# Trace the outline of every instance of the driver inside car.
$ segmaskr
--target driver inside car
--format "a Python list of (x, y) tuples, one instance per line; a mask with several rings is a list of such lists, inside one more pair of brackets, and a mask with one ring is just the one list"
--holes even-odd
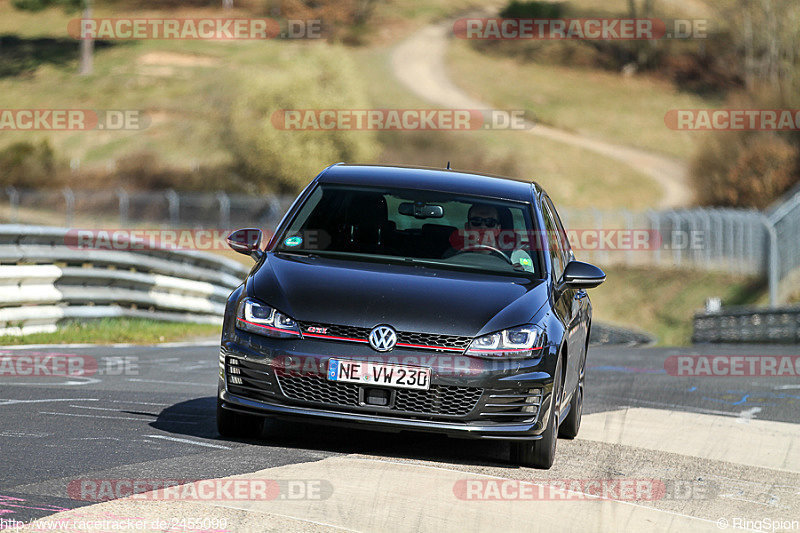
[(486, 254), (495, 253), (488, 248), (492, 248), (510, 257), (510, 261), (517, 270), (532, 270), (532, 262), (529, 254), (519, 248), (514, 230), (510, 212), (507, 213), (507, 224), (502, 224), (501, 219), (501, 214), (497, 207), (485, 204), (473, 204), (469, 209), (465, 226), (463, 246), (463, 250)]

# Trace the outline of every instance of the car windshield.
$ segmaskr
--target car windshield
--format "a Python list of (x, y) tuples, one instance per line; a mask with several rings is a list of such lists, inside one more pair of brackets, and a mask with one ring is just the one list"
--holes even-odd
[(533, 235), (529, 204), (478, 197), (407, 189), (389, 189), (322, 184), (314, 190), (277, 244), (276, 251), (325, 255), (370, 260), (400, 260), (422, 265), (539, 277), (541, 260), (530, 243), (529, 235)]

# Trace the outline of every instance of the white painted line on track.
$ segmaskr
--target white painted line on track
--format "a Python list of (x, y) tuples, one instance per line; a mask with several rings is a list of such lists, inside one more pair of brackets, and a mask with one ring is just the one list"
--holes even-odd
[(79, 417), (85, 418), (104, 419), (127, 420), (132, 420), (142, 422), (149, 422), (150, 420), (143, 418), (126, 417), (104, 416), (100, 415), (80, 414), (70, 413), (54, 412), (50, 412), (40, 411), (39, 414), (56, 415), (60, 416)]
[(146, 435), (146, 437), (166, 440), (176, 442), (192, 444), (205, 447), (229, 450), (233, 448), (221, 445), (202, 442), (192, 440), (166, 436), (160, 435)]
[(134, 401), (118, 400), (102, 400), (106, 403), (120, 403), (134, 405), (162, 406), (168, 406), (172, 404), (163, 403), (143, 402)]
[(120, 409), (116, 408), (107, 408), (97, 407), (85, 406), (71, 405), (70, 403), (69, 407), (83, 409), (95, 410), (106, 411), (120, 412)]
[[(731, 411), (716, 410), (686, 405), (682, 405), (655, 401), (651, 401), (635, 398), (601, 394), (596, 394), (595, 397), (624, 401), (626, 406), (629, 404), (638, 404), (649, 405), (657, 408), (688, 412), (735, 417), (739, 414)], [(619, 407), (624, 409), (624, 406)]]
[(23, 438), (42, 438), (50, 436), (50, 433), (29, 433), (10, 431), (0, 431), (0, 437)]
[(203, 384), (188, 382), (163, 381), (161, 380), (153, 380), (137, 378), (130, 378), (126, 381), (134, 382), (155, 383), (159, 384), (182, 385), (189, 385), (206, 387), (210, 386), (207, 384)]
[(58, 402), (65, 402), (88, 401), (100, 401), (99, 399), (91, 398), (84, 399), (78, 398), (73, 398), (71, 399), (43, 399), (27, 400), (5, 399), (0, 399), (0, 406), (4, 405), (23, 404), (37, 403)]
[(72, 377), (72, 379), (64, 382), (53, 381), (43, 382), (33, 382), (18, 380), (9, 382), (7, 381), (0, 381), (0, 385), (17, 386), (46, 386), (50, 387), (63, 386), (86, 385), (100, 383), (100, 379), (88, 377)]
[(109, 344), (76, 343), (56, 344), (37, 344), (0, 346), (0, 350), (19, 350), (55, 348), (60, 349), (103, 348), (173, 348), (219, 346), (219, 340), (195, 341), (194, 342), (188, 341), (158, 343), (152, 344), (119, 343)]
[(738, 416), (737, 420), (741, 423), (749, 423), (749, 421), (753, 419), (756, 414), (763, 410), (759, 407), (753, 407), (753, 408), (741, 411)]

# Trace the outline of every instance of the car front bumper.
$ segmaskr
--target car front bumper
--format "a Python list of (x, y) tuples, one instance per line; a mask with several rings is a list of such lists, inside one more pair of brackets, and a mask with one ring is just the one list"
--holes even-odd
[[(535, 440), (540, 438), (552, 407), (553, 374), (555, 370), (557, 353), (555, 347), (546, 347), (539, 358), (491, 361), (450, 353), (426, 350), (399, 349), (380, 355), (367, 345), (311, 339), (273, 339), (236, 330), (223, 337), (220, 354), (218, 397), (223, 409), (271, 417), (388, 431), (421, 431), (447, 434), (453, 437), (516, 440)], [(330, 382), (326, 380), (327, 361), (332, 357), (359, 360), (368, 360), (431, 368), (431, 385), (429, 391), (412, 391), (387, 387)], [(369, 404), (366, 389), (384, 389), (388, 398), (388, 405)]]

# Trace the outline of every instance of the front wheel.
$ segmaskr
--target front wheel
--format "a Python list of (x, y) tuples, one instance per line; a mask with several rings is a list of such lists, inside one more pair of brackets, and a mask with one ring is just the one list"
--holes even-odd
[(581, 422), (584, 393), (585, 367), (585, 358), (579, 374), (578, 382), (572, 398), (570, 402), (570, 410), (566, 417), (560, 426), (559, 431), (559, 437), (567, 439), (574, 439), (578, 434)]
[(561, 383), (561, 357), (559, 357), (554, 378), (551, 407), (546, 430), (542, 434), (542, 438), (534, 441), (512, 442), (511, 457), (512, 461), (521, 466), (526, 466), (541, 469), (549, 469), (554, 461), (558, 433), (559, 405), (562, 390)]
[(236, 412), (222, 408), (220, 399), (217, 398), (216, 421), (218, 433), (223, 437), (232, 438), (252, 438), (260, 436), (263, 426), (263, 418), (259, 416)]

